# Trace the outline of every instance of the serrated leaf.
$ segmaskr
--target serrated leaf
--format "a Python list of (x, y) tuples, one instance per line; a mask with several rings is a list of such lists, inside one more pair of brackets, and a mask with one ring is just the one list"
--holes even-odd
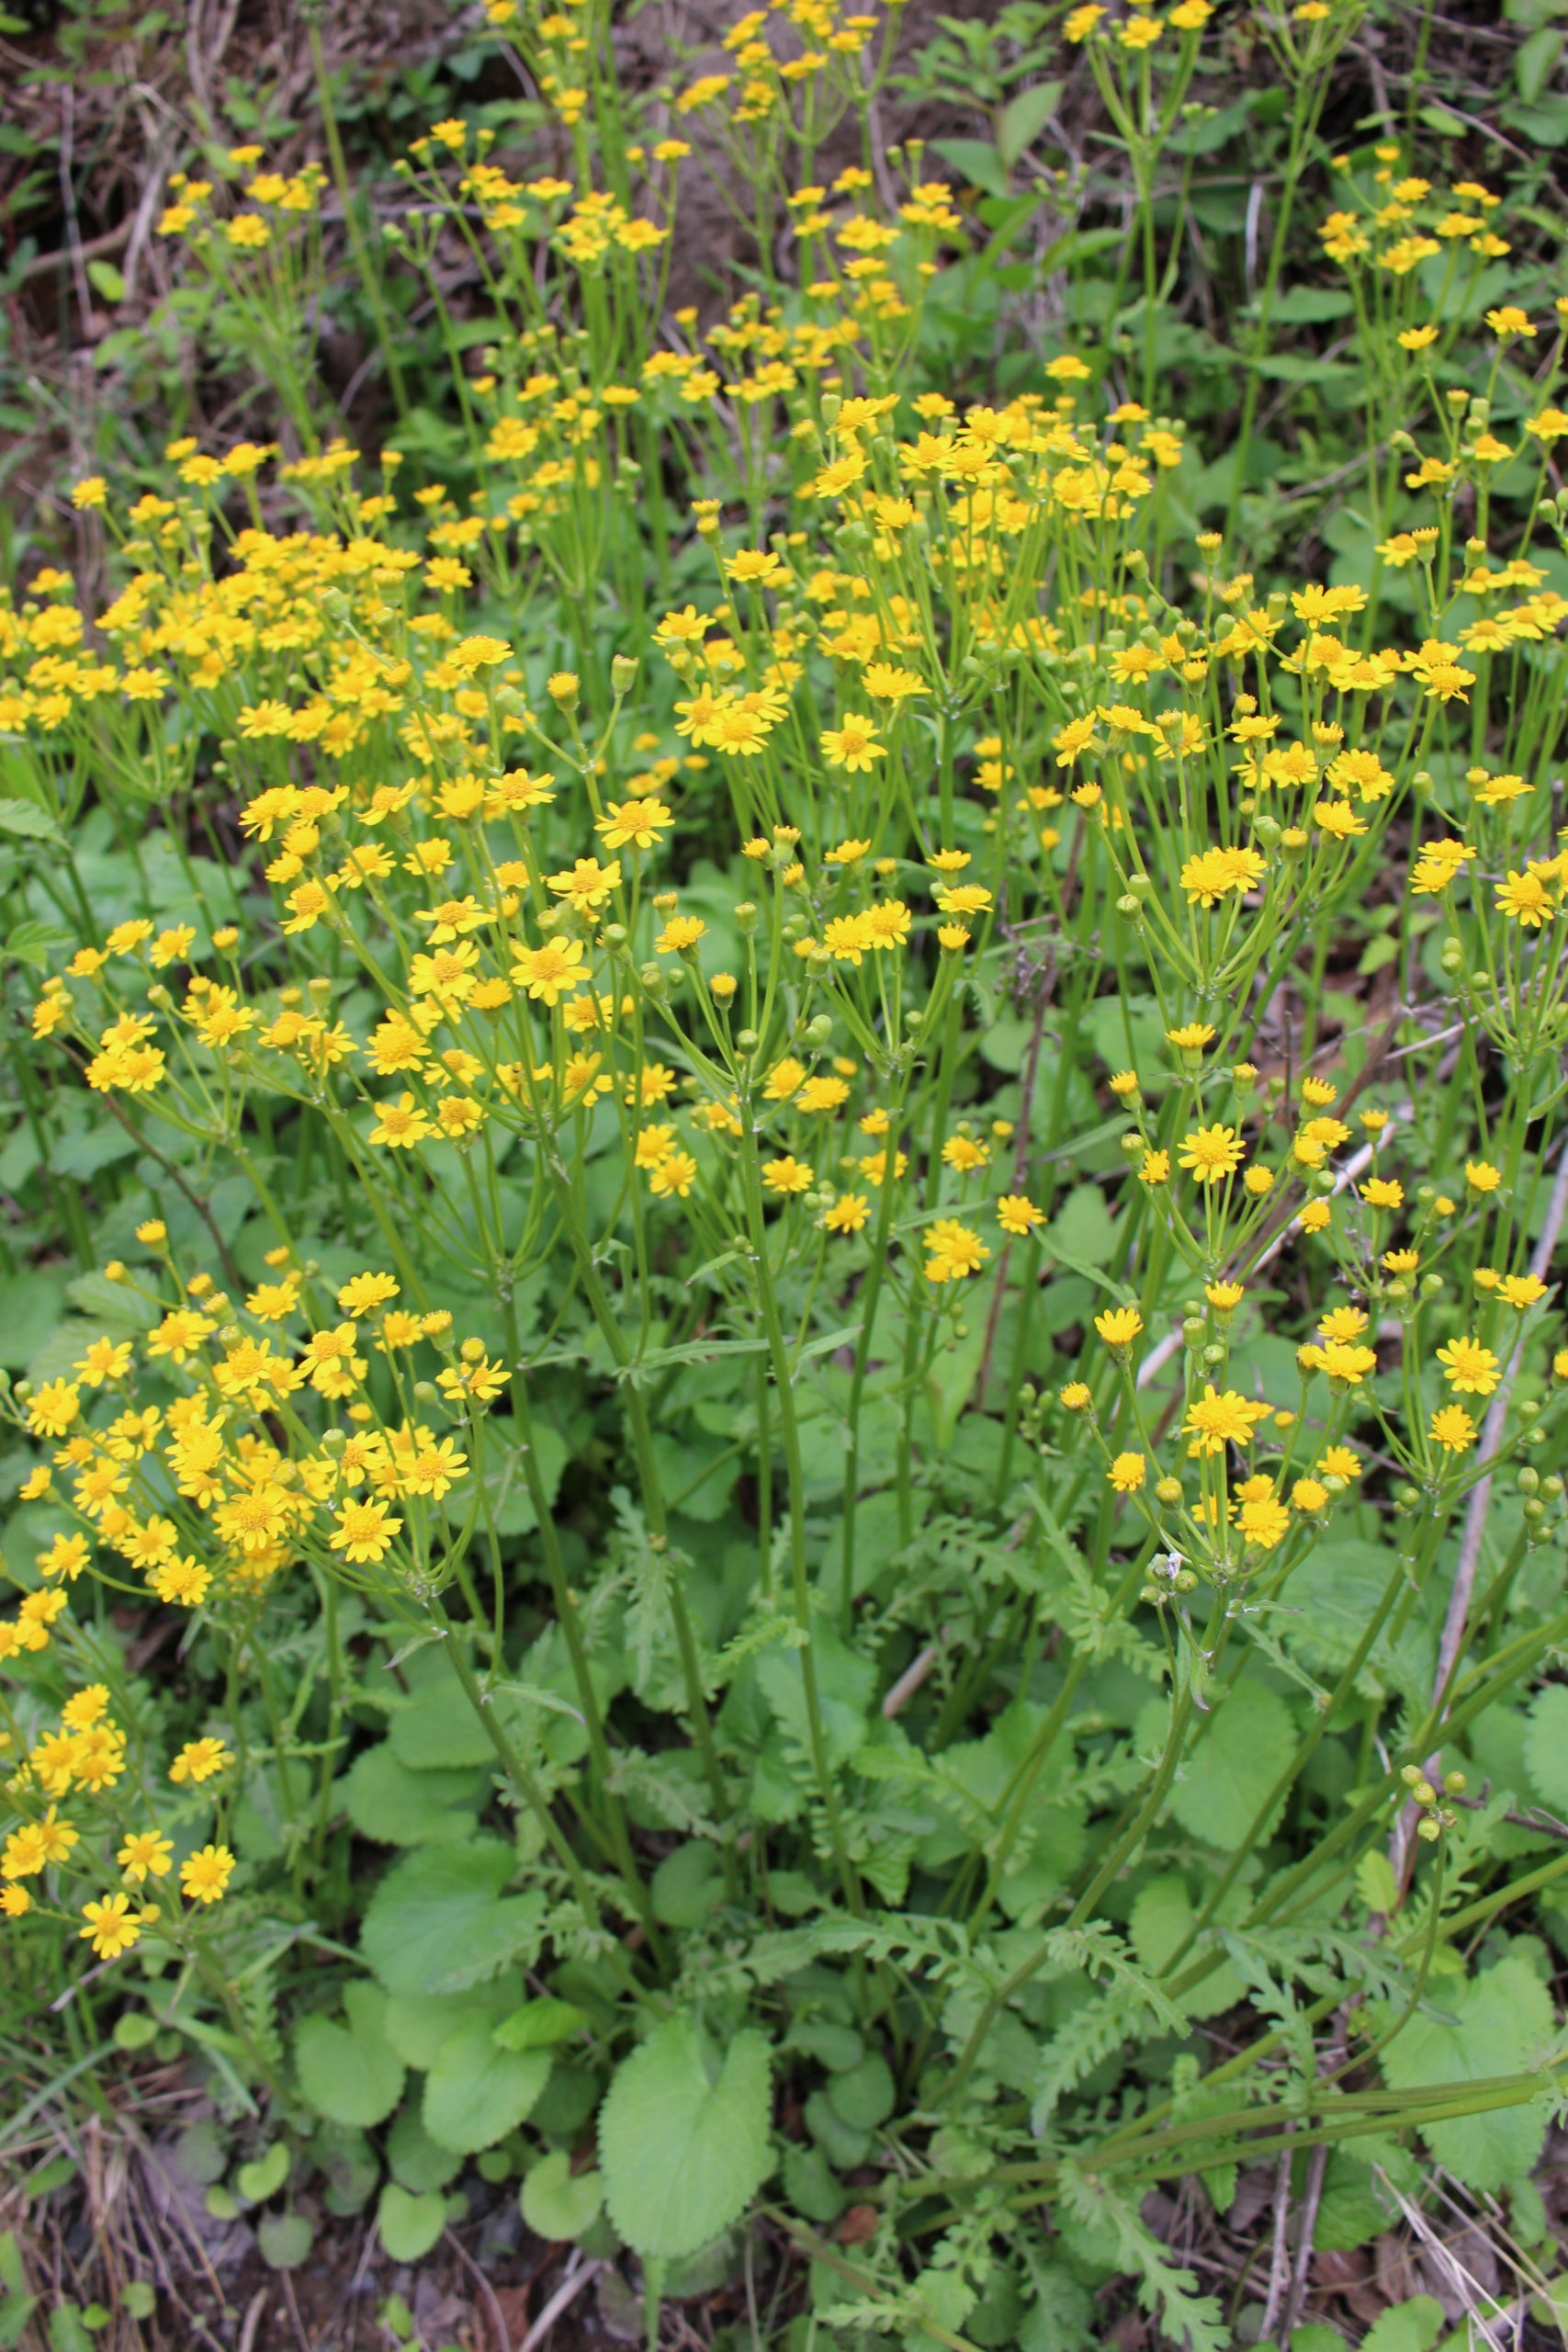
[(459, 2024), (481, 2018), (492, 2027), (519, 2007), (524, 1996), (524, 1979), (514, 1971), (508, 1971), (495, 1981), (460, 1995), (393, 1995), (388, 2000), (385, 2029), (389, 2041), (408, 2066), (423, 2071), (429, 2069), (441, 2045)]
[(538, 2236), (553, 2243), (577, 2239), (593, 2224), (604, 2200), (603, 2176), (595, 2168), (573, 2175), (566, 2151), (554, 2151), (533, 2166), (527, 2174), (519, 2191), (519, 2207), (525, 2224)]
[(678, 2257), (698, 2251), (739, 2218), (771, 2167), (769, 2058), (767, 2044), (759, 2033), (746, 2029), (731, 2039), (716, 2064), (693, 2019), (679, 2016), (666, 2019), (619, 2067), (601, 2109), (598, 2138), (609, 2216), (618, 2233), (641, 2257)]
[[(394, 1756), (411, 1771), (472, 1769), (495, 1765), (496, 1751), (484, 1724), (474, 1711), (448, 1658), (442, 1654), (423, 1657), (422, 1677), (411, 1696), (392, 1715), (389, 1736)], [(511, 1696), (491, 1701), (502, 1727), (514, 1732), (521, 1720), (522, 1703)]]
[(399, 2103), (405, 2081), (405, 2066), (385, 2037), (386, 1995), (378, 1986), (361, 1981), (348, 1984), (344, 1996), (347, 2024), (339, 2024), (316, 2013), (300, 2019), (295, 2034), (296, 2066), (302, 2094), (313, 2109), (330, 2121), (364, 2130), (382, 2121)]
[(13, 797), (0, 797), (0, 831), (17, 838), (61, 842), (62, 837), (55, 820), (39, 804)]
[[(1288, 1707), (1276, 1692), (1245, 1680), (1222, 1699), (1211, 1715), (1198, 1717), (1179, 1775), (1170, 1790), (1169, 1809), (1181, 1826), (1206, 1845), (1224, 1849), (1239, 1845), (1250, 1828), (1260, 1800), (1292, 1759), (1296, 1738)], [(1140, 1713), (1134, 1731), (1141, 1749), (1162, 1747), (1169, 1711), (1165, 1702), (1152, 1702)]]
[(412, 1771), (400, 1759), (389, 1740), (363, 1751), (344, 1779), (340, 1792), (351, 1823), (360, 1835), (379, 1843), (408, 1847), (460, 1840), (472, 1835), (474, 1815), (483, 1798), (485, 1783), (478, 1772), (456, 1770)]
[(482, 2020), (460, 2026), (442, 2045), (427, 2075), (422, 2110), (424, 2128), (435, 2143), (461, 2154), (474, 2153), (494, 2144), (525, 2120), (546, 2086), (552, 2064), (547, 2052), (536, 2050), (515, 2054), (497, 2047), (490, 2023)]
[(415, 2196), (390, 2181), (382, 2189), (378, 2208), (378, 2223), (384, 2248), (395, 2263), (411, 2263), (422, 2259), (434, 2245), (446, 2225), (446, 2199), (436, 2191)]
[(1382, 2312), (1362, 2341), (1362, 2352), (1429, 2352), (1446, 2323), (1442, 2305), (1429, 2295), (1418, 2295)]
[[(1480, 1976), (1458, 1984), (1448, 1982), (1408, 2020), (1380, 2057), (1384, 2080), (1396, 2090), (1451, 2085), (1460, 2097), (1468, 2082), (1522, 2072), (1529, 2066), (1552, 2031), (1552, 2007), (1546, 1989), (1524, 1959), (1509, 1954)], [(1548, 2124), (1548, 2107), (1540, 2101), (1420, 2127), (1432, 2155), (1472, 2190), (1495, 2190), (1529, 2172), (1540, 2155)]]
[(101, 1272), (90, 1272), (72, 1280), (66, 1286), (66, 1296), (78, 1312), (113, 1337), (149, 1330), (160, 1318), (160, 1307), (126, 1283), (112, 1282)]
[(542, 1892), (500, 1900), (501, 1891), (518, 1868), (515, 1851), (497, 1839), (480, 1838), (458, 1845), (418, 1849), (386, 1873), (370, 1903), (361, 1928), (361, 1949), (382, 1985), (392, 1994), (460, 1992), (492, 1976), (510, 1962), (532, 1959), (537, 1951), (545, 1907)]
[[(1163, 1873), (1142, 1888), (1133, 1905), (1128, 1929), (1138, 1961), (1150, 1974), (1158, 1977), (1193, 1929), (1197, 1916), (1185, 1883), (1179, 1871)], [(1180, 1998), (1179, 2005), (1184, 2013), (1198, 2018), (1216, 2015), (1244, 1997), (1247, 1988), (1235, 1968), (1226, 1960)]]
[(892, 2112), (897, 2098), (893, 2076), (885, 2058), (872, 2052), (850, 2068), (831, 2075), (826, 2086), (828, 2099), (841, 2120), (854, 2130), (872, 2131), (881, 2125)]
[(1398, 1885), (1386, 1852), (1379, 1848), (1371, 1849), (1360, 1858), (1356, 1870), (1357, 1892), (1369, 1912), (1389, 1916), (1397, 1908), (1399, 1896)]
[(1523, 1755), (1534, 1793), (1544, 1804), (1560, 1815), (1568, 1810), (1568, 1686), (1550, 1685), (1539, 1692), (1529, 1707), (1523, 1742)]
[(552, 2046), (586, 2027), (590, 2021), (585, 2012), (570, 2002), (545, 1996), (529, 2002), (495, 2026), (492, 2038), (498, 2048), (514, 2052)]
[(59, 926), (30, 919), (13, 927), (0, 944), (0, 952), (36, 969), (43, 970), (59, 951), (72, 943), (73, 934)]

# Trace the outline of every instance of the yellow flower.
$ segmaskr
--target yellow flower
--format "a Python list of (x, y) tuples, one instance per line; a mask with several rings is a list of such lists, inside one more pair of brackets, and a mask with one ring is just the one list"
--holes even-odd
[(78, 1932), (81, 1939), (89, 1941), (96, 1957), (110, 1962), (135, 1946), (142, 1930), (140, 1919), (130, 1916), (130, 1898), (121, 1892), (90, 1901), (82, 1907), (85, 1923)]
[(1449, 1453), (1457, 1453), (1468, 1451), (1474, 1442), (1476, 1425), (1465, 1409), (1454, 1403), (1435, 1409), (1430, 1417), (1428, 1435), (1431, 1442)]
[(928, 1279), (938, 1284), (976, 1273), (990, 1251), (972, 1230), (951, 1219), (937, 1219), (925, 1235), (925, 1246), (929, 1253), (924, 1271)]
[(1203, 1396), (1190, 1404), (1183, 1431), (1194, 1441), (1189, 1450), (1190, 1456), (1209, 1458), (1223, 1454), (1228, 1442), (1242, 1446), (1249, 1443), (1255, 1428), (1269, 1418), (1271, 1408), (1266, 1404), (1247, 1398), (1235, 1391), (1216, 1392), (1212, 1383), (1205, 1383)]
[(186, 1744), (179, 1751), (169, 1770), (169, 1780), (177, 1786), (188, 1782), (201, 1784), (233, 1762), (233, 1756), (221, 1740), (211, 1736)]
[(1146, 1476), (1146, 1460), (1141, 1453), (1124, 1452), (1115, 1456), (1107, 1474), (1109, 1482), (1118, 1493), (1128, 1495), (1137, 1492), (1144, 1486)]
[(1452, 1387), (1461, 1395), (1490, 1396), (1498, 1385), (1502, 1372), (1498, 1357), (1472, 1337), (1456, 1339), (1437, 1350), (1438, 1361), (1444, 1366), (1444, 1376)]
[(1245, 1154), (1245, 1147), (1237, 1132), (1225, 1125), (1196, 1129), (1183, 1138), (1179, 1165), (1191, 1172), (1201, 1186), (1228, 1179), (1235, 1170)]
[(876, 739), (874, 721), (852, 714), (846, 717), (839, 729), (824, 730), (820, 738), (821, 750), (829, 764), (853, 774), (869, 772), (874, 760), (883, 756), (886, 748)]
[(172, 1869), (172, 1841), (154, 1831), (128, 1834), (118, 1851), (116, 1859), (125, 1877), (135, 1884), (141, 1884), (150, 1874), (155, 1877), (166, 1876)]
[(351, 1502), (336, 1511), (336, 1524), (329, 1540), (332, 1550), (341, 1553), (351, 1564), (375, 1564), (383, 1558), (402, 1527), (402, 1520), (390, 1514), (387, 1507), (377, 1501)]
[(1103, 1341), (1113, 1350), (1125, 1351), (1145, 1328), (1141, 1314), (1136, 1306), (1122, 1306), (1108, 1310), (1095, 1317), (1095, 1328)]
[(822, 1220), (825, 1229), (836, 1235), (853, 1235), (863, 1230), (868, 1222), (869, 1209), (866, 1194), (848, 1193), (839, 1197), (826, 1212)]
[(656, 952), (683, 954), (690, 952), (706, 933), (706, 924), (701, 918), (677, 915), (667, 922), (655, 943)]
[(585, 951), (582, 941), (548, 939), (536, 948), (522, 948), (510, 967), (513, 981), (526, 991), (529, 998), (553, 1008), (563, 992), (573, 989), (586, 977), (581, 967)]
[(418, 1107), (412, 1092), (404, 1092), (396, 1103), (385, 1100), (377, 1106), (378, 1116), (369, 1132), (369, 1142), (393, 1148), (409, 1148), (426, 1138), (433, 1131), (430, 1120)]
[(1044, 1221), (1043, 1213), (1024, 1195), (1006, 1194), (998, 1199), (997, 1211), (998, 1222), (1003, 1231), (1013, 1237), (1025, 1237)]
[(181, 1889), (188, 1897), (204, 1905), (212, 1905), (223, 1896), (234, 1867), (234, 1857), (226, 1846), (209, 1844), (187, 1858), (180, 1869)]

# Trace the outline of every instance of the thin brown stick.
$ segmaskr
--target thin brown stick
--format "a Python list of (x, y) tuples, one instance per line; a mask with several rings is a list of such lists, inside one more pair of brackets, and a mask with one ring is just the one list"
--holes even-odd
[(511, 2334), (490, 2279), (462, 2245), (453, 2230), (447, 2227), (442, 2234), (478, 2284), (486, 2307), (487, 2314), (495, 2334), (497, 2352), (512, 2352)]

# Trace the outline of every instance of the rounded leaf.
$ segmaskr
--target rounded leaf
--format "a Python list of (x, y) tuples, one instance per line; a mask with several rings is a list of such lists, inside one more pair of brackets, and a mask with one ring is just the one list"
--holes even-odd
[(420, 1848), (388, 1871), (371, 1899), (361, 1931), (361, 1948), (381, 1984), (392, 1994), (455, 1993), (484, 1980), (518, 1957), (531, 1962), (537, 1950), (545, 1900), (538, 1892), (502, 1901), (501, 1893), (519, 1867), (515, 1849), (495, 1838), (477, 1838), (465, 1843)]
[(344, 1998), (349, 2020), (343, 2026), (318, 2015), (306, 2016), (295, 2028), (296, 2067), (302, 2094), (311, 2107), (331, 2122), (364, 2129), (380, 2122), (393, 2110), (401, 2096), (405, 2076), (404, 2065), (385, 2037), (386, 1996), (376, 1986), (362, 1982), (349, 1985)]
[(590, 2228), (600, 2211), (604, 2194), (603, 2176), (595, 2169), (572, 2175), (567, 2152), (555, 2150), (534, 2165), (525, 2177), (519, 2192), (519, 2206), (525, 2222), (537, 2236), (552, 2242), (573, 2241)]
[(314, 2238), (310, 2222), (299, 2213), (288, 2213), (265, 2217), (257, 2226), (257, 2242), (264, 2261), (273, 2269), (285, 2270), (299, 2267), (309, 2255)]
[(414, 2196), (392, 2181), (382, 2188), (378, 2209), (378, 2223), (383, 2245), (394, 2263), (415, 2262), (430, 2252), (439, 2237), (446, 2223), (446, 2201), (437, 2191)]
[(769, 2052), (765, 2040), (752, 2030), (735, 2034), (716, 2064), (690, 2018), (667, 2018), (618, 2068), (599, 2116), (599, 2144), (609, 2216), (619, 2235), (642, 2257), (680, 2257), (701, 2249), (739, 2218), (771, 2168)]
[(271, 2198), (288, 2179), (291, 2163), (289, 2150), (283, 2142), (271, 2145), (261, 2156), (241, 2165), (235, 2175), (235, 2184), (241, 2196), (253, 2203), (261, 2203)]
[(383, 1741), (361, 1753), (341, 1783), (341, 1796), (352, 1826), (361, 1836), (383, 1844), (405, 1847), (456, 1841), (471, 1835), (474, 1816), (484, 1795), (484, 1782), (479, 1772), (457, 1770), (412, 1770), (400, 1761), (389, 1741)]
[(427, 2076), (423, 2106), (423, 2128), (437, 2145), (460, 2154), (473, 2153), (493, 2145), (525, 2120), (546, 2085), (552, 2064), (547, 2052), (510, 2052), (497, 2046), (488, 2019), (462, 2025), (442, 2044)]
[(524, 1979), (511, 1970), (492, 1983), (463, 1994), (430, 1995), (393, 1995), (388, 1998), (385, 2028), (388, 2040), (408, 2066), (423, 2071), (429, 2069), (443, 2043), (459, 2025), (482, 2018), (494, 2025), (517, 2008), (525, 1995)]

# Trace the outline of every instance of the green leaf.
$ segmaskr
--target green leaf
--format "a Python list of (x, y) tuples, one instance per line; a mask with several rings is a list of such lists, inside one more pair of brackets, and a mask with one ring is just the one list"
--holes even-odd
[(831, 2076), (826, 2087), (828, 2098), (840, 2118), (853, 2129), (872, 2131), (884, 2122), (892, 2112), (897, 2099), (893, 2076), (886, 2060), (874, 2052), (852, 2067)]
[(599, 2148), (610, 2220), (622, 2238), (643, 2258), (694, 2254), (739, 2218), (771, 2167), (768, 2045), (758, 2032), (746, 2029), (729, 2039), (718, 2065), (692, 2018), (678, 2015), (665, 2020), (618, 2068), (599, 2116)]
[(323, 2175), (322, 2201), (328, 2212), (340, 2218), (359, 2213), (375, 2192), (381, 2175), (380, 2162), (365, 2132), (324, 2122), (312, 2136), (309, 2151)]
[(524, 1980), (516, 1971), (509, 1970), (489, 1984), (458, 1995), (394, 1995), (388, 2000), (385, 2029), (388, 2041), (408, 2066), (427, 2071), (442, 2044), (460, 2024), (483, 2018), (492, 2028), (519, 2007), (525, 1993)]
[(549, 2047), (574, 2034), (591, 2023), (585, 2012), (572, 2003), (552, 1997), (540, 1997), (524, 2005), (494, 2028), (492, 2037), (498, 2048), (513, 2052)]
[(56, 821), (41, 806), (29, 801), (10, 797), (0, 798), (0, 831), (19, 838), (62, 842), (62, 838)]
[(575, 2240), (592, 2226), (604, 2202), (604, 2177), (596, 2168), (572, 2175), (568, 2154), (556, 2150), (531, 2167), (519, 2191), (519, 2205), (524, 2221), (536, 2235), (550, 2242)]
[(87, 277), (94, 289), (107, 302), (118, 305), (125, 300), (126, 282), (122, 273), (110, 262), (99, 258), (86, 262), (85, 268)]
[(997, 134), (997, 150), (1010, 170), (1054, 116), (1066, 86), (1062, 80), (1049, 80), (1017, 93), (1004, 108)]
[(286, 2270), (295, 2268), (307, 2258), (313, 2242), (313, 2233), (310, 2222), (299, 2213), (266, 2216), (257, 2226), (257, 2242), (264, 2261), (273, 2269)]
[(29, 1272), (0, 1283), (0, 1366), (16, 1373), (24, 1370), (58, 1325), (65, 1304), (64, 1283), (56, 1275), (44, 1272)]
[(438, 2145), (426, 2132), (418, 2109), (410, 2105), (399, 2114), (387, 2138), (387, 2161), (395, 2180), (413, 2196), (446, 2188), (462, 2165), (462, 2154)]
[(693, 1839), (677, 1847), (659, 1863), (651, 1880), (650, 1897), (655, 1917), (665, 1925), (695, 1929), (704, 1926), (722, 1897), (723, 1888), (716, 1851), (709, 1842)]
[(360, 1835), (379, 1843), (408, 1847), (460, 1840), (473, 1832), (473, 1816), (483, 1797), (486, 1784), (477, 1772), (454, 1770), (414, 1771), (400, 1760), (389, 1740), (381, 1742), (361, 1753), (344, 1779), (340, 1792), (351, 1823)]
[(538, 1950), (546, 1897), (538, 1891), (501, 1901), (499, 1893), (518, 1869), (515, 1850), (496, 1839), (481, 1838), (464, 1844), (420, 1848), (386, 1873), (369, 1905), (361, 1929), (361, 1948), (382, 1985), (392, 1994), (458, 1992), (491, 1977), (512, 1961), (532, 1962)]
[[(1288, 1765), (1295, 1750), (1295, 1735), (1288, 1708), (1278, 1694), (1258, 1684), (1242, 1681), (1210, 1713), (1196, 1718), (1182, 1770), (1170, 1792), (1169, 1809), (1188, 1833), (1210, 1846), (1225, 1849), (1239, 1845), (1250, 1828), (1261, 1796)], [(1141, 1747), (1161, 1746), (1169, 1713), (1164, 1702), (1154, 1702), (1141, 1712), (1135, 1731)]]
[(1382, 2312), (1362, 2340), (1362, 2352), (1429, 2352), (1442, 2330), (1445, 2317), (1441, 2304), (1429, 2295), (1419, 2295)]
[(422, 2111), (425, 2130), (438, 2145), (467, 2154), (491, 2146), (524, 2120), (545, 2087), (552, 2064), (547, 2052), (510, 2052), (499, 2047), (488, 2021), (462, 2025), (442, 2044), (427, 2076)]
[(1549, 26), (1543, 26), (1531, 33), (1521, 45), (1515, 57), (1515, 75), (1520, 97), (1528, 105), (1533, 105), (1557, 67), (1563, 51), (1564, 36), (1562, 30)]
[(174, 2145), (174, 2161), (182, 2177), (192, 2186), (205, 2188), (221, 2179), (228, 2164), (228, 2154), (213, 2117), (201, 2117), (180, 2132)]
[(14, 926), (0, 944), (0, 952), (36, 969), (44, 970), (59, 951), (72, 943), (73, 934), (62, 927), (30, 919)]
[[(1169, 1871), (1156, 1878), (1142, 1889), (1134, 1901), (1129, 1922), (1130, 1936), (1138, 1961), (1150, 1974), (1158, 1977), (1177, 1951), (1184, 1944), (1198, 1917), (1180, 1872)], [(1198, 2018), (1216, 2015), (1244, 1997), (1247, 1988), (1237, 1971), (1227, 1960), (1179, 1999), (1183, 2013)]]
[(378, 2209), (378, 2222), (383, 2245), (393, 2261), (401, 2264), (418, 2261), (432, 2250), (446, 2225), (446, 2199), (435, 2191), (414, 2197), (393, 2181), (382, 2188)]
[(496, 1752), (483, 1724), (478, 1719), (448, 1659), (440, 1651), (428, 1651), (420, 1656), (418, 1683), (408, 1702), (400, 1705), (390, 1720), (389, 1739), (394, 1757), (410, 1771), (475, 1769), (496, 1763)]
[(240, 2195), (253, 2203), (264, 2202), (276, 2193), (288, 2178), (291, 2163), (289, 2150), (283, 2142), (275, 2143), (260, 2157), (240, 2166), (234, 2177)]
[(1100, 1268), (1106, 1264), (1114, 1252), (1118, 1239), (1116, 1227), (1099, 1185), (1084, 1184), (1073, 1190), (1044, 1233), (1043, 1243), (1047, 1254), (1082, 1267)]
[(1357, 1865), (1356, 1881), (1358, 1894), (1369, 1912), (1389, 1915), (1396, 1909), (1398, 1903), (1398, 1887), (1392, 1866), (1385, 1852), (1380, 1847), (1364, 1853)]
[(40, 2301), (39, 2297), (21, 2291), (19, 2288), (8, 2290), (0, 2302), (0, 2352), (8, 2352), (19, 2343)]
[(990, 195), (1005, 198), (1011, 190), (1008, 166), (995, 147), (985, 141), (968, 138), (938, 139), (931, 142), (933, 150), (969, 183)]
[(69, 1282), (65, 1294), (73, 1306), (109, 1336), (117, 1338), (148, 1330), (159, 1320), (160, 1308), (135, 1292), (127, 1283), (111, 1282), (103, 1272), (90, 1272)]
[(380, 1987), (361, 1980), (348, 1985), (343, 1997), (349, 2022), (345, 2028), (320, 2015), (306, 2016), (296, 2028), (296, 2063), (302, 2096), (328, 2121), (363, 2129), (380, 2123), (393, 2110), (401, 2096), (405, 2076), (404, 2065), (385, 2037), (387, 1996)]
[[(1380, 2063), (1385, 2081), (1395, 2090), (1452, 2085), (1459, 2095), (1469, 2081), (1524, 2072), (1532, 2063), (1552, 2030), (1552, 2009), (1549, 1994), (1525, 1959), (1510, 1954), (1483, 1974), (1459, 1984), (1445, 1980), (1383, 2052)], [(1421, 2133), (1435, 2158), (1473, 2190), (1495, 2190), (1530, 2171), (1541, 2154), (1549, 2120), (1546, 2103), (1541, 2101), (1425, 2126)]]
[(803, 2145), (791, 2142), (785, 2145), (783, 2160), (784, 2187), (790, 2205), (807, 2219), (827, 2224), (838, 2220), (847, 2205), (847, 2194), (835, 2177), (819, 2146)]
[(1568, 1810), (1568, 1687), (1551, 1684), (1539, 1692), (1529, 1707), (1523, 1744), (1523, 1754), (1534, 1794), (1559, 1816)]

